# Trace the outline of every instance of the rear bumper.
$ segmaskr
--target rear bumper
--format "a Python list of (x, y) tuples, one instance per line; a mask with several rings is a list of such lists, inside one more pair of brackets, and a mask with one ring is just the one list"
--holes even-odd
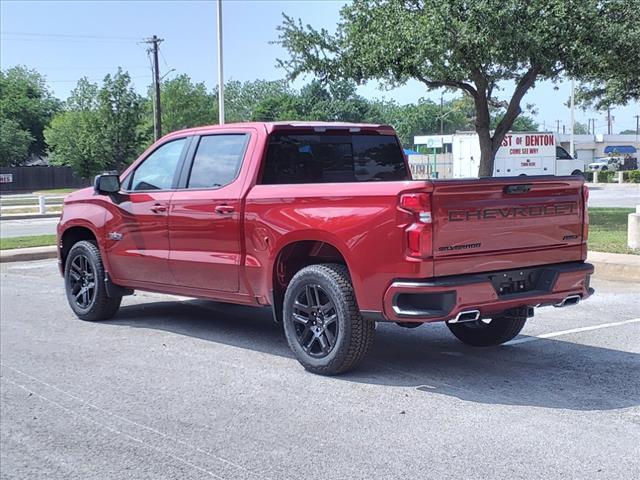
[(394, 281), (385, 292), (383, 304), (383, 315), (388, 320), (400, 322), (430, 322), (456, 319), (461, 312), (478, 311), (480, 318), (487, 318), (515, 308), (551, 305), (561, 305), (569, 296), (574, 304), (578, 297), (583, 300), (589, 297), (594, 291), (589, 285), (590, 277), (594, 270), (591, 264), (580, 262), (572, 262), (481, 274), (474, 274), (436, 278), (423, 281)]

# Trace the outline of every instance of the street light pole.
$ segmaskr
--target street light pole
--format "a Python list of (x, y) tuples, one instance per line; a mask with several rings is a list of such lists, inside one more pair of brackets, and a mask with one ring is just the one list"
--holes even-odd
[(222, 17), (222, 0), (217, 0), (217, 32), (218, 36), (217, 53), (218, 75), (218, 89), (219, 111), (219, 124), (225, 124), (224, 103), (224, 87), (223, 64), (223, 40)]
[(575, 81), (576, 80), (572, 79), (571, 84), (571, 97), (570, 102), (571, 124), (570, 147), (570, 152), (569, 152), (572, 157), (574, 156), (574, 145), (575, 115)]

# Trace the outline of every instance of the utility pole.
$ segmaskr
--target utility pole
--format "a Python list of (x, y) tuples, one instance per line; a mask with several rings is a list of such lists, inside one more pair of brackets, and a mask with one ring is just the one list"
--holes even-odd
[(443, 124), (444, 120), (443, 103), (443, 95), (441, 95), (440, 104), (440, 134), (443, 135), (444, 133), (444, 129)]
[(559, 133), (560, 131), (560, 120), (556, 120), (557, 128), (556, 127), (556, 132)]
[(636, 143), (638, 143), (640, 134), (640, 115), (637, 115), (635, 116), (636, 120)]
[(572, 79), (571, 86), (570, 112), (571, 122), (570, 147), (570, 154), (573, 158), (574, 153), (575, 131), (575, 81), (576, 80)]
[(218, 43), (217, 47), (218, 73), (219, 121), (219, 124), (225, 124), (224, 103), (224, 88), (223, 65), (223, 40), (222, 17), (222, 0), (217, 0), (217, 25)]
[(154, 86), (154, 138), (156, 142), (162, 135), (161, 116), (160, 91), (160, 83), (159, 62), (158, 58), (159, 44), (164, 40), (155, 35), (143, 42), (152, 45), (147, 51), (149, 53), (153, 53), (153, 64)]
[(611, 110), (609, 106), (607, 109), (607, 120), (608, 130), (608, 134), (611, 135), (612, 128), (611, 117)]

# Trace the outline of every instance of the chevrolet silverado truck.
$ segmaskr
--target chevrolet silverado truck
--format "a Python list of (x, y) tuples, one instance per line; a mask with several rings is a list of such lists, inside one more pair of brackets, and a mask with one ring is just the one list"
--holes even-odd
[(369, 124), (285, 122), (230, 124), (189, 129), (169, 134), (154, 144), (122, 174), (98, 175), (93, 186), (67, 195), (58, 229), (59, 262), (69, 304), (79, 318), (90, 321), (107, 320), (117, 313), (123, 296), (142, 290), (271, 308), (275, 320), (283, 324), (285, 336), (296, 358), (308, 371), (334, 375), (352, 368), (371, 348), (377, 322), (394, 322), (405, 328), (443, 320), (458, 339), (473, 346), (499, 345), (515, 337), (538, 306), (573, 306), (593, 293), (588, 283), (594, 267), (585, 262), (587, 254), (587, 189), (581, 176), (512, 177), (444, 180), (412, 180), (399, 140), (390, 126)]

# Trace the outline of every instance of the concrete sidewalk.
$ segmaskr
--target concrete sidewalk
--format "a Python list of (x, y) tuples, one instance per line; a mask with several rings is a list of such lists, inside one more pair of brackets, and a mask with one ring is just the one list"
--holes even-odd
[[(619, 281), (636, 282), (640, 282), (640, 255), (618, 254), (589, 251), (587, 261), (593, 264), (595, 268), (595, 276), (601, 279)], [(36, 247), (6, 250), (0, 251), (0, 263), (37, 260), (49, 258), (55, 258), (57, 254), (55, 246), (47, 246), (43, 247)]]

